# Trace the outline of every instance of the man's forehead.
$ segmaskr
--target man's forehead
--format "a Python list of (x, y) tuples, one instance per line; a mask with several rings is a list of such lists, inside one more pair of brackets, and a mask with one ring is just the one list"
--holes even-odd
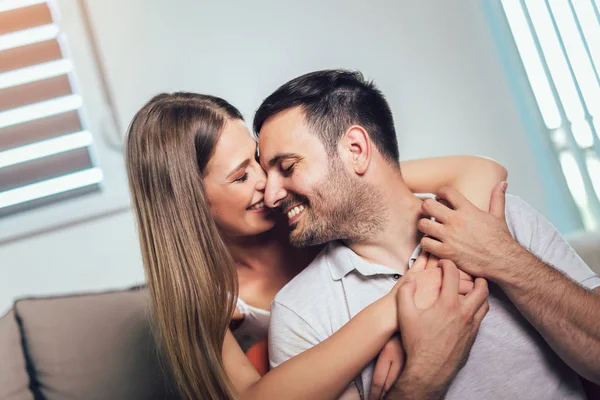
[(298, 109), (290, 109), (277, 114), (267, 120), (263, 125), (260, 131), (258, 138), (261, 159), (261, 163), (269, 163), (274, 159), (286, 155), (298, 153), (314, 144), (312, 142), (315, 138), (309, 131), (308, 127), (305, 125), (302, 114)]
[(258, 138), (258, 142), (261, 152), (269, 153), (271, 154), (283, 152), (293, 152), (295, 147), (296, 148), (303, 145), (306, 141), (307, 132), (287, 130), (265, 130), (264, 133), (261, 129), (261, 133)]
[(271, 167), (281, 160), (296, 157), (300, 157), (303, 152), (305, 147), (300, 143), (298, 143), (297, 136), (293, 135), (288, 139), (278, 135), (278, 139), (270, 138), (267, 134), (263, 139), (262, 134), (259, 140), (259, 153), (261, 165), (264, 167)]

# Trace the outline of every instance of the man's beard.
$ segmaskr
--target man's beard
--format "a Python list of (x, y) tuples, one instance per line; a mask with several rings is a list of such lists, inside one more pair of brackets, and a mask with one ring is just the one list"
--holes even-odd
[(284, 210), (295, 204), (304, 203), (305, 207), (300, 220), (290, 234), (290, 243), (297, 247), (304, 247), (317, 245), (336, 240), (343, 240), (349, 243), (355, 243), (367, 239), (384, 228), (386, 212), (377, 189), (372, 185), (352, 178), (348, 173), (339, 159), (334, 159), (330, 163), (327, 175), (323, 180), (314, 185), (310, 199), (306, 197), (291, 193), (282, 205)]

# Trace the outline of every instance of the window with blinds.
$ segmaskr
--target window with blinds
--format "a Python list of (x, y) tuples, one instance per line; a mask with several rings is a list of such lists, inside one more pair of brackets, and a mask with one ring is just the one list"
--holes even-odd
[(69, 59), (65, 38), (61, 35), (57, 22), (57, 14), (52, 2), (25, 0), (0, 0), (0, 217), (20, 211), (98, 190), (103, 177), (101, 170), (96, 167), (91, 149), (92, 137), (82, 117), (82, 99), (77, 93), (72, 64)]
[(541, 114), (573, 198), (579, 210), (586, 229), (592, 230), (600, 228), (600, 140), (598, 134), (600, 130), (600, 0), (501, 0), (502, 5)]

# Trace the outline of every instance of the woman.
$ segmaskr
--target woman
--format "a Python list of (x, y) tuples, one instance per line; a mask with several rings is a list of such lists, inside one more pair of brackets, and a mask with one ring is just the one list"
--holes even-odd
[[(256, 143), (248, 131), (238, 110), (224, 100), (212, 96), (188, 93), (157, 95), (136, 114), (129, 129), (126, 152), (126, 160), (133, 205), (136, 214), (146, 275), (152, 297), (156, 319), (176, 379), (184, 396), (191, 399), (260, 398), (335, 398), (369, 361), (374, 358), (397, 329), (395, 295), (391, 293), (364, 310), (328, 340), (272, 370), (262, 378), (250, 363), (228, 328), (232, 324), (236, 336), (244, 347), (266, 335), (270, 303), (277, 292), (311, 261), (319, 249), (295, 249), (288, 244), (285, 224), (279, 224), (280, 215), (263, 207), (265, 175), (256, 158)], [(402, 163), (403, 175), (408, 186), (415, 192), (434, 192), (447, 184), (461, 191), (480, 206), (486, 209), (492, 188), (505, 177), (505, 170), (495, 162), (473, 157), (461, 157)], [(348, 342), (363, 344), (347, 355)]]

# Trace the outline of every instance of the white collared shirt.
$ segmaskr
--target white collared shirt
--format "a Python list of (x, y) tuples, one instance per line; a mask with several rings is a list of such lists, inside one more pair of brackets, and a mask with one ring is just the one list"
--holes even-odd
[[(271, 321), (269, 333), (269, 354), (272, 368), (318, 344), (333, 334), (363, 309), (386, 294), (401, 276), (397, 271), (388, 267), (367, 262), (341, 243), (335, 242), (329, 244), (304, 271), (299, 274), (278, 293), (271, 307)], [(564, 364), (512, 304), (499, 288), (490, 283), (490, 310), (483, 321), (467, 362), (449, 388), (445, 399), (585, 399), (577, 374)], [(585, 264), (548, 221), (519, 198), (507, 195), (506, 212), (508, 226), (516, 240), (542, 260), (561, 269), (574, 280), (589, 288), (600, 286), (600, 279)], [(373, 361), (353, 381), (363, 399), (368, 398), (374, 365)], [(415, 260), (421, 250), (416, 248), (410, 260)], [(355, 351), (352, 346), (347, 351)]]

